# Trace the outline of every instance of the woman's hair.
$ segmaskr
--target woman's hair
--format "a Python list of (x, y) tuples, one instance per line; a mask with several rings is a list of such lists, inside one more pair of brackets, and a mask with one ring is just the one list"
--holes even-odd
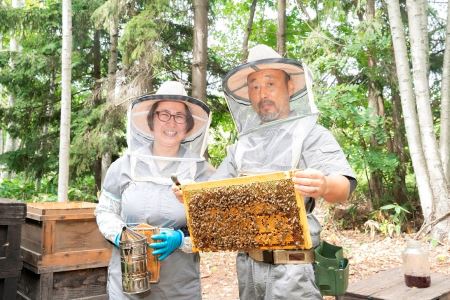
[[(164, 101), (170, 101), (172, 100), (161, 100), (153, 104), (147, 116), (147, 121), (148, 125), (151, 130), (154, 130), (154, 116), (156, 115), (156, 111), (160, 103)], [(186, 133), (187, 133), (193, 129), (194, 125), (194, 120), (191, 112), (189, 108), (186, 103), (182, 102), (180, 102), (184, 105), (185, 109), (186, 119)], [(173, 102), (178, 102), (180, 101), (171, 101)]]

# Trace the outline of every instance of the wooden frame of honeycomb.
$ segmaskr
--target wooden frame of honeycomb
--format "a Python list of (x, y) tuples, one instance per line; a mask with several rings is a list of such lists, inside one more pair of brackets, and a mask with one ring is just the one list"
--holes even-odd
[(303, 198), (294, 188), (292, 180), (293, 171), (264, 174), (228, 179), (182, 185), (184, 202), (187, 213), (187, 222), (190, 233), (194, 251), (231, 251), (257, 249), (310, 249), (312, 245)]

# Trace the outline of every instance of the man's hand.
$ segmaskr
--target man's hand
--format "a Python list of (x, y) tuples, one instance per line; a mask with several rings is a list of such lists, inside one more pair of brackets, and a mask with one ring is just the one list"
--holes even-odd
[(342, 175), (331, 175), (325, 176), (321, 171), (314, 169), (308, 169), (301, 171), (296, 171), (293, 178), (294, 186), (303, 196), (310, 197), (317, 199), (323, 197), (326, 201), (331, 203), (344, 202), (348, 199), (350, 192), (350, 182), (348, 178)]
[(293, 178), (294, 186), (303, 196), (307, 197), (311, 197), (317, 199), (324, 196), (327, 192), (328, 185), (327, 184), (327, 178), (321, 171), (314, 169), (306, 169), (301, 171), (296, 171)]

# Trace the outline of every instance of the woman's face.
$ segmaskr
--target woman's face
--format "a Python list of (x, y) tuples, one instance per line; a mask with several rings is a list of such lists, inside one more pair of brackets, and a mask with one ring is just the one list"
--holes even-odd
[(180, 143), (186, 136), (186, 112), (184, 103), (176, 102), (164, 101), (160, 102), (153, 117), (155, 143), (165, 147), (179, 147)]

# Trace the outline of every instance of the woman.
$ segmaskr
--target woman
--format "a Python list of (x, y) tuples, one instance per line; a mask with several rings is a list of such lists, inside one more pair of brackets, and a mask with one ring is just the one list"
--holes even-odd
[(199, 268), (199, 254), (191, 253), (190, 240), (180, 229), (186, 226), (186, 220), (184, 206), (178, 202), (171, 190), (171, 175), (176, 175), (181, 182), (206, 180), (213, 170), (203, 158), (206, 145), (207, 132), (210, 122), (210, 111), (204, 103), (187, 95), (182, 85), (177, 82), (169, 81), (162, 84), (156, 95), (145, 95), (133, 101), (128, 112), (127, 133), (128, 148), (126, 154), (114, 162), (109, 168), (105, 178), (96, 212), (98, 226), (104, 237), (118, 246), (122, 227), (130, 224), (145, 223), (162, 228), (163, 233), (155, 237), (155, 242), (150, 245), (161, 262), (160, 281), (151, 285), (151, 291), (134, 295), (124, 294), (122, 290), (122, 277), (118, 247), (114, 247), (108, 271), (108, 292), (110, 299), (201, 299)]

